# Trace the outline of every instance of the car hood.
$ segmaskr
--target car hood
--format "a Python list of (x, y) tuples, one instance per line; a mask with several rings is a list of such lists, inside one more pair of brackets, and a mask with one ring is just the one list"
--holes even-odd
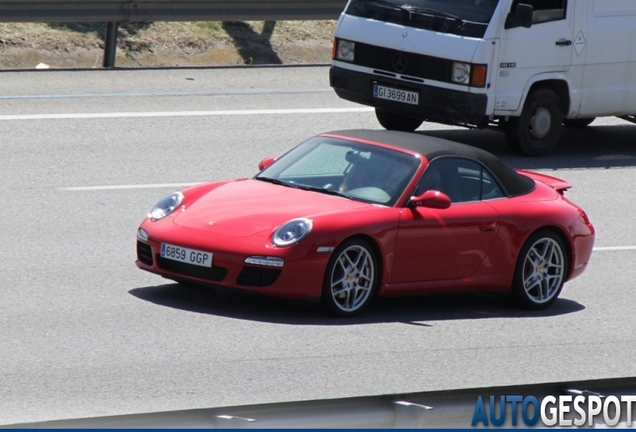
[(241, 237), (257, 234), (266, 231), (267, 235), (276, 228), (289, 220), (300, 217), (314, 218), (320, 215), (338, 213), (344, 213), (373, 205), (341, 197), (284, 186), (251, 179), (246, 179), (226, 183), (208, 192), (192, 203), (188, 204), (185, 209), (174, 218), (174, 223), (180, 226), (203, 230), (207, 233), (219, 233)]

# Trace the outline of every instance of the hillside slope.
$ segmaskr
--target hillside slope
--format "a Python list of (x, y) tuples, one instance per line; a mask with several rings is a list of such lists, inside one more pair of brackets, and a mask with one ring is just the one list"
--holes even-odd
[[(324, 64), (330, 61), (333, 31), (336, 21), (218, 22), (176, 22), (134, 23), (124, 24), (119, 27), (116, 67), (221, 66), (255, 64)], [(0, 23), (0, 69), (31, 69), (37, 67), (64, 68), (89, 68), (102, 67), (106, 24), (58, 23)]]

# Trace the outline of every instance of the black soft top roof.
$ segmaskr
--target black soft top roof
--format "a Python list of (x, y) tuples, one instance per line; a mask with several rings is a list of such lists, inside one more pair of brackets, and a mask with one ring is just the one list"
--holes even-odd
[(386, 144), (405, 149), (412, 152), (418, 153), (423, 156), (429, 161), (440, 156), (461, 156), (477, 160), (489, 169), (498, 179), (509, 195), (521, 195), (529, 192), (534, 189), (535, 184), (532, 179), (520, 174), (508, 166), (496, 156), (482, 149), (459, 143), (418, 133), (413, 133), (382, 130), (341, 130), (325, 133), (329, 135), (334, 135), (373, 142)]

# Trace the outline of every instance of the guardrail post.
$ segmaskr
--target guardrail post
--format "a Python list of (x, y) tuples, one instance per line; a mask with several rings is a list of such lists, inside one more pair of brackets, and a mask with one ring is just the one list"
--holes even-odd
[(105, 48), (103, 62), (103, 67), (110, 68), (115, 67), (115, 63), (117, 43), (118, 22), (107, 22), (107, 29), (105, 41)]
[(255, 422), (255, 419), (229, 415), (217, 415), (217, 427), (224, 429), (239, 429), (248, 428), (249, 423)]
[(425, 427), (425, 411), (434, 409), (431, 407), (405, 401), (394, 401), (395, 415), (395, 421), (394, 428), (402, 429), (409, 428), (421, 428)]

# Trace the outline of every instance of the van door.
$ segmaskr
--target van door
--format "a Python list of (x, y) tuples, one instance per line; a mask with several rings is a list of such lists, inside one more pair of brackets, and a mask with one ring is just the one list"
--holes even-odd
[(579, 118), (587, 118), (588, 116), (580, 111), (581, 103), (583, 92), (583, 80), (587, 59), (588, 20), (590, 4), (588, 1), (582, 1), (571, 1), (573, 10), (576, 17), (574, 21), (574, 33), (572, 43), (573, 44), (571, 65), (568, 74), (571, 101), (569, 113), (566, 113), (566, 118), (574, 119)]
[(590, 117), (599, 116), (636, 114), (636, 50), (633, 45), (636, 38), (636, 0), (591, 0), (583, 3), (589, 4), (588, 9), (589, 18), (585, 35), (583, 53), (586, 57), (583, 82), (580, 115)]
[(519, 27), (504, 29), (505, 17), (502, 21), (500, 31), (499, 64), (493, 66), (497, 77), (495, 111), (514, 111), (520, 108), (524, 89), (531, 78), (538, 74), (560, 72), (566, 72), (570, 67), (574, 45), (573, 41), (575, 0), (512, 0), (510, 10), (505, 12), (514, 11), (519, 3), (529, 4), (534, 7), (532, 24), (530, 28)]

